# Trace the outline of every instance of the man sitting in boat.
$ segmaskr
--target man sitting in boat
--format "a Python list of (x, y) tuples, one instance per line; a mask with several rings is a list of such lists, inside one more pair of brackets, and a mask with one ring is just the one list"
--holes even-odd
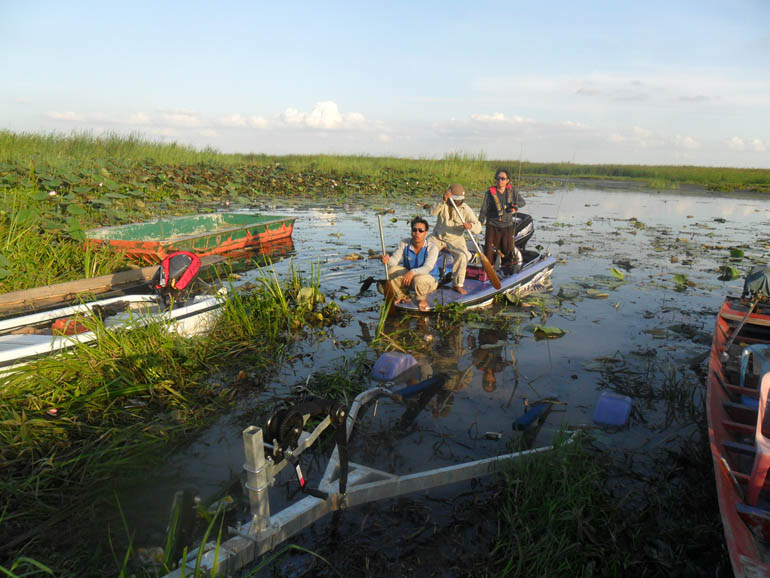
[(439, 247), (431, 240), (427, 239), (428, 221), (421, 217), (415, 217), (411, 222), (411, 238), (402, 239), (392, 256), (387, 254), (382, 256), (382, 262), (388, 265), (388, 274), (397, 304), (409, 300), (409, 288), (413, 287), (417, 300), (417, 304), (420, 310), (427, 310), (428, 306), (426, 296), (437, 289), (439, 276), (439, 268), (438, 263)]
[[(464, 203), (465, 193), (463, 186), (459, 184), (452, 184), (444, 194), (442, 200), (431, 209), (431, 215), (438, 217), (435, 228), (430, 238), (439, 248), (447, 250), (453, 257), (453, 267), (452, 274), (453, 290), (463, 295), (467, 293), (463, 286), (465, 280), (467, 263), (471, 259), (471, 255), (467, 248), (464, 231), (469, 230), (473, 233), (477, 234), (481, 232), (481, 224), (471, 208)], [(452, 201), (457, 208), (452, 206)]]
[(525, 206), (526, 202), (518, 191), (514, 189), (510, 183), (510, 173), (505, 169), (498, 169), (495, 176), (495, 184), (485, 192), (479, 214), (479, 219), (482, 224), (486, 223), (486, 232), (484, 250), (486, 257), (490, 262), (494, 262), (495, 251), (501, 251), (504, 266), (511, 264), (515, 256), (514, 238), (515, 234), (513, 217), (520, 207)]

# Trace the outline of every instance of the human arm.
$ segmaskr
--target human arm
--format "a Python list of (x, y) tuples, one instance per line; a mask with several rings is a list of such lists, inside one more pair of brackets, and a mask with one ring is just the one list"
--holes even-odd
[(487, 218), (488, 202), (489, 195), (486, 191), (483, 196), (482, 204), (479, 213), (478, 217), (479, 221), (482, 225), (486, 222)]
[(387, 261), (384, 256), (382, 261), (387, 264), (389, 272), (401, 267), (402, 262), (405, 249), (408, 245), (407, 241), (401, 240), (397, 248), (392, 255), (388, 256)]
[(513, 205), (518, 209), (523, 207), (526, 205), (526, 201), (520, 193), (518, 189), (515, 189), (513, 196)]
[(465, 222), (465, 228), (475, 234), (479, 234), (482, 230), (482, 226), (479, 220), (474, 213), (472, 209), (468, 205), (464, 205), (463, 217)]

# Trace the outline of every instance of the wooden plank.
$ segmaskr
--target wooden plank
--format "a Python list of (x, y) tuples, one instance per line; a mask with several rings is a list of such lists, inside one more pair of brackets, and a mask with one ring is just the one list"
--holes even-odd
[[(49, 285), (42, 287), (0, 294), (0, 314), (8, 314), (16, 312), (34, 310), (50, 305), (64, 303), (75, 300), (82, 295), (103, 295), (112, 292), (120, 292), (139, 287), (149, 282), (157, 270), (157, 264), (137, 269), (86, 279)], [(201, 267), (205, 268), (226, 261), (224, 257), (216, 255), (201, 257)]]

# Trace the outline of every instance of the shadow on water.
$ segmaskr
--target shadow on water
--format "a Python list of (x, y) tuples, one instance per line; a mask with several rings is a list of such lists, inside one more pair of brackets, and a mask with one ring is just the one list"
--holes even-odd
[[(420, 380), (439, 373), (448, 376), (445, 386), (424, 392), (403, 405), (387, 400), (368, 410), (350, 447), (354, 460), (402, 474), (504, 453), (513, 443), (529, 447), (547, 446), (564, 426), (593, 431), (593, 442), (643, 478), (654, 476), (661, 452), (672, 451), (696, 437), (702, 424), (702, 363), (718, 306), (731, 284), (718, 280), (719, 268), (729, 262), (731, 247), (745, 248), (745, 258), (734, 265), (744, 272), (753, 262), (764, 262), (770, 204), (765, 199), (665, 192), (577, 189), (566, 191), (533, 191), (526, 201), (537, 227), (531, 243), (561, 259), (552, 275), (553, 291), (526, 299), (518, 307), (505, 302), (459, 316), (392, 316), (383, 330), (418, 359)], [(365, 278), (381, 276), (376, 219), (373, 209), (302, 208), (290, 211), (297, 217), (292, 258), (274, 265), (280, 276), (293, 266), (309, 274), (312, 266), (321, 263), (321, 291), (339, 304), (352, 322), (307, 333), (261, 391), (243, 391), (236, 407), (152, 476), (152, 480), (121, 496), (138, 546), (156, 546), (163, 543), (168, 509), (177, 489), (195, 488), (204, 504), (216, 500), (230, 487), (236, 494), (243, 466), (241, 431), (250, 424), (261, 425), (278, 400), (298, 400), (297, 392), (313, 394), (313, 376), (336, 372), (343, 361), (364, 358), (370, 365), (379, 355), (372, 342), (376, 338), (381, 297), (373, 288), (358, 294)], [(321, 553), (333, 551), (337, 543), (354, 544), (374, 565), (393, 561), (412, 549), (411, 541), (468, 514), (460, 506), (491, 490), (490, 480), (476, 485), (465, 483), (358, 508), (332, 520), (322, 520), (291, 541)], [(633, 410), (624, 428), (597, 428), (591, 419), (598, 399), (605, 389), (632, 397)], [(384, 221), (386, 243), (391, 251), (406, 233), (408, 220), (425, 209), (401, 205)], [(274, 513), (296, 493), (296, 480), (287, 475), (277, 486)], [(282, 575), (303, 575), (307, 557), (282, 562)], [(318, 476), (325, 464), (321, 457), (307, 463), (307, 476)], [(557, 339), (540, 339), (543, 328), (557, 328), (564, 334)], [(529, 426), (514, 429), (515, 422), (530, 412)], [(478, 532), (495, 532), (488, 522), (478, 522)], [(242, 503), (235, 508), (237, 515), (246, 516), (249, 509)]]

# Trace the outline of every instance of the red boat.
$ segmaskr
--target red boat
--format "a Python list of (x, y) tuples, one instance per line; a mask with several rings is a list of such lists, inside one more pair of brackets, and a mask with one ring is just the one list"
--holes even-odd
[(243, 212), (221, 212), (159, 219), (155, 221), (94, 229), (86, 232), (86, 242), (92, 246), (105, 245), (124, 252), (130, 258), (151, 263), (159, 262), (168, 254), (178, 251), (189, 251), (200, 255), (225, 254), (257, 248), (292, 236), (295, 217)]
[(770, 459), (770, 422), (765, 426), (765, 410), (770, 389), (770, 304), (757, 299), (727, 297), (717, 317), (709, 365), (707, 403), (709, 435), (721, 516), (733, 570), (736, 577), (770, 576), (770, 487), (766, 480)]

